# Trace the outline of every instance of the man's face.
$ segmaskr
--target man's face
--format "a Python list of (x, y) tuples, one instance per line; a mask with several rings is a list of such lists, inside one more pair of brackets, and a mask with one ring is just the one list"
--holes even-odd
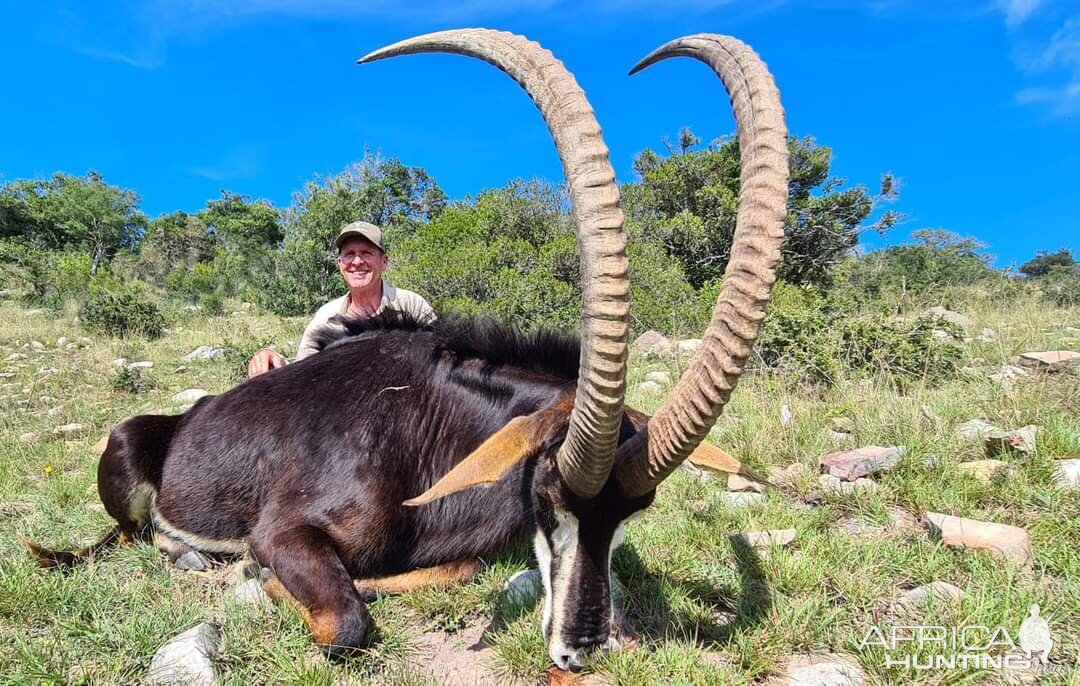
[(388, 265), (386, 254), (364, 238), (350, 238), (343, 243), (339, 251), (338, 264), (339, 270), (343, 278), (350, 289), (365, 289), (379, 283)]

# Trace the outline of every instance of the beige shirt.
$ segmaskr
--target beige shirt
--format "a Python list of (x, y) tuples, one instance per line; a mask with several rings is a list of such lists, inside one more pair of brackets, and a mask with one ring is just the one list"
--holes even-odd
[[(408, 290), (395, 287), (383, 280), (382, 289), (382, 299), (376, 315), (388, 307), (411, 315), (420, 321), (432, 321), (437, 317), (429, 304), (422, 296)], [(316, 313), (305, 329), (295, 359), (299, 361), (317, 352), (313, 341), (315, 332), (324, 326), (328, 325), (331, 318), (338, 315), (348, 314), (349, 295), (347, 294), (322, 306)]]

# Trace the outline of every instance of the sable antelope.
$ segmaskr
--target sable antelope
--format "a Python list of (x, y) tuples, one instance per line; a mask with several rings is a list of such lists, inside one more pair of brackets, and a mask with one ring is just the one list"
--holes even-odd
[(698, 463), (737, 472), (740, 464), (703, 441), (736, 384), (764, 316), (783, 235), (788, 169), (784, 115), (772, 78), (751, 48), (732, 38), (705, 34), (673, 40), (645, 58), (631, 73), (671, 56), (686, 55), (706, 62), (721, 76), (736, 113), (742, 165), (740, 204), (732, 254), (713, 318), (689, 367), (657, 414), (651, 418), (623, 407), (628, 337), (628, 282), (623, 219), (615, 177), (591, 107), (570, 73), (542, 46), (512, 34), (477, 29), (441, 32), (407, 40), (369, 54), (361, 63), (407, 53), (443, 51), (481, 58), (506, 72), (528, 92), (547, 122), (564, 165), (581, 252), (583, 304), (581, 340), (554, 334), (520, 335), (482, 322), (446, 320), (427, 327), (393, 316), (345, 324), (344, 333), (325, 336), (323, 352), (200, 401), (182, 416), (134, 416), (112, 432), (97, 475), (101, 499), (118, 524), (97, 546), (75, 553), (31, 547), (43, 565), (68, 566), (117, 539), (154, 531), (155, 542), (174, 558), (185, 552), (248, 553), (272, 573), (264, 583), (269, 593), (296, 603), (317, 642), (332, 652), (347, 652), (370, 642), (372, 622), (360, 591), (375, 576), (379, 588), (403, 587), (418, 579), (466, 577), (473, 561), (532, 533), (545, 591), (543, 629), (552, 661), (561, 669), (581, 667), (593, 649), (614, 645), (610, 571), (611, 551), (622, 542), (624, 522), (651, 505), (658, 484), (694, 452)]

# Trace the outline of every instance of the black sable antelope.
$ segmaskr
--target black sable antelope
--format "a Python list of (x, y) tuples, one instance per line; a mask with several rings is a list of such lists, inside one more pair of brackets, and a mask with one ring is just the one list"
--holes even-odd
[[(443, 51), (479, 57), (506, 72), (528, 92), (546, 120), (564, 164), (581, 251), (583, 306), (581, 340), (553, 335), (520, 336), (479, 323), (445, 322), (425, 328), (388, 318), (350, 326), (345, 337), (309, 359), (256, 378), (176, 416), (141, 416), (126, 420), (113, 431), (99, 465), (99, 495), (118, 525), (100, 544), (153, 532), (156, 543), (174, 559), (190, 549), (212, 553), (249, 553), (270, 572), (264, 584), (271, 595), (296, 603), (318, 643), (338, 653), (367, 645), (373, 624), (358, 587), (404, 588), (418, 581), (466, 577), (478, 557), (490, 555), (520, 537), (532, 534), (544, 586), (543, 629), (551, 658), (559, 668), (579, 668), (593, 649), (615, 644), (609, 562), (628, 518), (651, 505), (658, 484), (697, 449), (695, 461), (736, 471), (740, 465), (702, 441), (736, 385), (765, 312), (783, 235), (788, 171), (784, 116), (772, 78), (752, 49), (735, 39), (705, 34), (673, 40), (644, 59), (633, 71), (678, 54), (707, 62), (722, 77), (735, 109), (742, 162), (741, 192), (734, 246), (712, 320), (689, 367), (657, 414), (650, 418), (624, 407), (628, 325), (627, 261), (618, 189), (593, 111), (572, 76), (551, 53), (519, 36), (485, 30), (458, 30), (406, 40), (368, 55), (362, 63), (406, 53)], [(72, 565), (101, 546), (74, 553), (32, 547), (40, 562), (52, 566)]]

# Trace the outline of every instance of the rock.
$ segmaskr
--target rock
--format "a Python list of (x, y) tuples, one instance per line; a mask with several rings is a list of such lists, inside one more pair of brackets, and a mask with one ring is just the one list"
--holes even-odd
[(978, 336), (976, 336), (974, 340), (981, 343), (986, 343), (993, 342), (995, 338), (995, 333), (993, 329), (987, 328), (982, 328)]
[(1066, 489), (1080, 489), (1080, 458), (1071, 458), (1056, 461), (1053, 477), (1053, 482), (1057, 485)]
[(27, 355), (23, 353), (13, 352), (5, 358), (5, 361), (10, 362), (16, 361), (22, 359), (26, 359)]
[(826, 435), (830, 442), (841, 447), (850, 447), (856, 445), (856, 439), (852, 434), (840, 432), (832, 430), (826, 430)]
[(788, 484), (796, 480), (806, 472), (806, 467), (801, 463), (794, 463), (784, 468), (778, 467), (769, 467), (768, 476), (769, 481), (778, 484)]
[(665, 385), (671, 385), (671, 378), (669, 373), (665, 371), (653, 371), (646, 374), (646, 379), (655, 383)]
[(1024, 564), (1031, 560), (1032, 552), (1029, 535), (1026, 530), (1014, 526), (970, 519), (928, 511), (923, 519), (923, 525), (934, 535), (940, 537), (943, 543), (951, 547), (970, 548), (985, 550), (998, 557), (1010, 560), (1018, 564)]
[(56, 344), (56, 348), (63, 348), (68, 344), (69, 340), (66, 337), (62, 336), (57, 339)]
[(1024, 367), (1043, 372), (1058, 372), (1067, 370), (1074, 367), (1080, 366), (1080, 353), (1071, 351), (1048, 351), (1044, 352), (1028, 352), (1020, 354), (1019, 364)]
[(748, 492), (761, 493), (765, 487), (761, 483), (750, 480), (738, 474), (727, 473), (727, 488), (729, 492)]
[(781, 426), (787, 428), (793, 423), (793, 413), (789, 405), (785, 404), (781, 406), (779, 414)]
[(53, 433), (67, 435), (79, 433), (86, 429), (85, 425), (78, 423), (70, 423), (53, 428)]
[(37, 438), (37, 434), (33, 432), (27, 432), (19, 435), (19, 442), (26, 444), (31, 443)]
[(218, 683), (211, 659), (218, 653), (218, 647), (221, 639), (219, 630), (214, 624), (202, 623), (175, 637), (159, 649), (152, 659), (146, 683), (150, 686), (212, 686)]
[(174, 564), (175, 568), (182, 571), (206, 571), (209, 567), (208, 560), (199, 552), (189, 550), (178, 557)]
[(93, 341), (86, 337), (79, 337), (78, 342), (81, 347), (92, 347)]
[(127, 364), (127, 369), (148, 369), (153, 368), (154, 364), (152, 361), (140, 361)]
[(851, 482), (841, 480), (837, 477), (830, 474), (822, 474), (819, 478), (819, 485), (823, 492), (831, 494), (848, 495), (863, 493), (870, 493), (878, 491), (880, 487), (877, 483), (869, 479), (863, 478), (858, 478)]
[(954, 339), (953, 335), (946, 331), (939, 329), (932, 329), (932, 339), (939, 341), (948, 341)]
[(846, 656), (837, 654), (821, 654), (817, 655), (796, 655), (787, 659), (780, 675), (769, 682), (770, 686), (860, 686), (866, 682), (865, 676), (855, 660)]
[(832, 431), (841, 433), (850, 434), (855, 432), (855, 421), (849, 417), (843, 416), (836, 416), (829, 419), (829, 426)]
[(40, 369), (36, 372), (36, 376), (48, 376), (58, 374), (60, 370), (56, 368), (49, 368), (45, 367)]
[(858, 449), (827, 454), (821, 458), (820, 463), (833, 476), (848, 481), (853, 481), (859, 478), (890, 469), (898, 464), (904, 452), (902, 448), (892, 447), (867, 446)]
[(641, 383), (637, 388), (642, 392), (657, 395), (662, 394), (665, 388), (655, 381), (648, 380)]
[(26, 314), (30, 316), (39, 316), (44, 314), (44, 309), (32, 309), (27, 311), (26, 310)]
[(853, 536), (863, 536), (876, 537), (885, 533), (885, 527), (873, 525), (858, 519), (844, 519), (839, 524), (839, 529), (842, 533)]
[(975, 440), (983, 440), (992, 433), (999, 430), (997, 427), (981, 419), (974, 419), (960, 425), (958, 431), (963, 438)]
[(670, 353), (672, 349), (671, 341), (660, 333), (653, 330), (649, 330), (640, 335), (631, 345), (631, 349), (643, 356), (652, 356), (665, 355)]
[(251, 607), (260, 607), (266, 609), (273, 607), (273, 603), (262, 587), (261, 582), (257, 579), (253, 578), (245, 581), (236, 586), (233, 591), (234, 598), (238, 604)]
[(920, 408), (920, 413), (922, 417), (928, 421), (934, 421), (936, 418), (930, 406), (926, 405), (922, 405)]
[(227, 353), (227, 349), (203, 345), (199, 347), (187, 354), (181, 357), (181, 361), (190, 362), (200, 360), (211, 360), (224, 358)]
[(754, 492), (721, 492), (712, 500), (721, 502), (730, 507), (739, 508), (761, 503), (765, 501), (765, 497), (763, 494)]
[(785, 546), (791, 543), (796, 537), (796, 529), (784, 529), (756, 532), (745, 532), (732, 535), (732, 539), (745, 545), (757, 548), (775, 546)]
[(943, 320), (963, 328), (969, 327), (972, 323), (968, 317), (940, 306), (936, 306), (923, 312), (922, 317), (926, 317)]
[(986, 484), (1005, 478), (1011, 470), (1011, 466), (1007, 463), (999, 460), (987, 459), (960, 463), (957, 468), (963, 472)]
[(178, 404), (191, 404), (208, 395), (208, 392), (202, 389), (192, 388), (176, 393), (171, 397), (171, 401)]
[(120, 357), (113, 360), (111, 363), (112, 366), (118, 368), (125, 367), (127, 364), (127, 358)]
[(676, 346), (679, 353), (691, 355), (696, 352), (702, 343), (702, 339), (685, 339), (677, 342)]
[(896, 601), (895, 605), (908, 610), (919, 610), (923, 609), (932, 602), (939, 603), (945, 603), (959, 601), (965, 596), (963, 590), (946, 582), (940, 581), (935, 581), (904, 592)]
[(900, 507), (891, 505), (886, 507), (886, 513), (889, 521), (888, 528), (892, 530), (899, 531), (907, 529), (914, 529), (917, 525), (917, 521), (914, 515)]
[(988, 375), (988, 378), (999, 383), (1007, 385), (1011, 381), (1028, 376), (1028, 372), (1024, 369), (1019, 367), (1008, 365), (1004, 365), (996, 372)]
[(516, 573), (509, 578), (503, 588), (504, 598), (509, 602), (519, 606), (526, 606), (535, 602), (539, 597), (543, 588), (541, 573), (538, 569), (531, 569)]
[(43, 351), (45, 348), (44, 344), (36, 340), (32, 340), (30, 343), (30, 348), (35, 351)]
[(1036, 435), (1040, 427), (1033, 425), (1028, 425), (1010, 432), (1002, 431), (994, 431), (985, 437), (984, 442), (987, 455), (992, 456), (999, 455), (1009, 451), (1014, 451), (1026, 456), (1034, 452), (1036, 445)]

